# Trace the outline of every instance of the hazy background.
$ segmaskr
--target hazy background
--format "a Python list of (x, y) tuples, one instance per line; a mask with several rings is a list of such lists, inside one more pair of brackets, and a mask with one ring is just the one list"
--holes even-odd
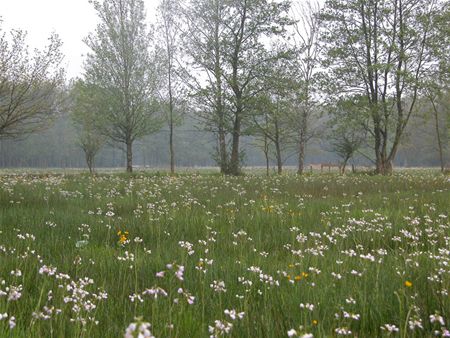
[[(28, 31), (27, 42), (33, 47), (42, 48), (51, 32), (57, 32), (64, 44), (62, 50), (65, 55), (65, 63), (68, 79), (81, 75), (84, 56), (89, 50), (82, 41), (89, 33), (94, 31), (98, 20), (92, 5), (86, 0), (2, 0), (0, 16), (3, 21), (4, 31), (14, 28), (18, 28)], [(0, 140), (0, 167), (86, 167), (83, 153), (77, 144), (77, 137), (68, 114), (63, 112), (54, 125), (44, 132), (31, 135), (21, 140)], [(188, 115), (182, 126), (176, 128), (175, 147), (177, 165), (190, 167), (216, 165), (211, 157), (215, 144), (211, 134), (202, 131), (197, 121)], [(438, 166), (438, 150), (433, 146), (436, 142), (432, 122), (417, 118), (408, 125), (409, 132), (414, 131), (414, 139), (406, 135), (395, 162), (396, 166)], [(168, 152), (168, 133), (163, 130), (138, 142), (134, 145), (134, 166), (167, 167), (169, 163)], [(319, 137), (311, 142), (308, 148), (306, 159), (306, 164), (330, 162), (338, 163), (337, 157), (329, 151), (329, 145)], [(110, 145), (103, 148), (96, 159), (96, 167), (109, 167), (124, 166), (125, 156), (119, 145)], [(245, 136), (242, 141), (246, 155), (244, 163), (249, 166), (265, 165), (262, 151), (255, 146), (255, 139)], [(155, 21), (156, 8), (158, 1), (145, 0), (149, 22)], [(355, 164), (371, 164), (362, 154), (355, 158)], [(291, 154), (285, 165), (295, 165), (297, 160), (295, 154)], [(366, 151), (372, 155), (371, 150)]]

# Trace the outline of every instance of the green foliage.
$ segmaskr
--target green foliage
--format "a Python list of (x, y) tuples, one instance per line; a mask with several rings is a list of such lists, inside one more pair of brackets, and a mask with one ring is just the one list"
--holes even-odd
[(0, 16), (0, 138), (22, 138), (31, 133), (48, 128), (57, 116), (62, 106), (62, 95), (64, 80), (64, 71), (61, 65), (63, 58), (61, 51), (62, 42), (56, 34), (52, 34), (49, 38), (48, 45), (40, 50), (36, 49), (32, 55), (26, 42), (26, 32), (19, 30), (11, 30), (8, 34), (2, 30), (2, 21)]
[(435, 13), (445, 8), (445, 2), (437, 0), (430, 1), (420, 0), (392, 1), (328, 0), (321, 14), (323, 24), (322, 41), (326, 52), (324, 65), (328, 67), (329, 84), (328, 89), (329, 98), (334, 102), (357, 95), (365, 96), (370, 118), (365, 128), (373, 137), (374, 157), (379, 174), (391, 172), (393, 161), (397, 153), (405, 129), (415, 110), (419, 93), (427, 78), (439, 64), (436, 58), (428, 47), (437, 31), (436, 25), (432, 24)]
[(85, 41), (91, 51), (88, 55), (85, 70), (85, 81), (87, 85), (95, 87), (98, 101), (97, 112), (101, 117), (100, 127), (103, 134), (109, 137), (111, 141), (127, 144), (127, 153), (128, 169), (131, 170), (131, 147), (133, 142), (161, 128), (161, 121), (155, 118), (157, 111), (155, 92), (157, 85), (157, 76), (155, 60), (150, 50), (152, 43), (151, 32), (147, 27), (143, 0), (115, 0), (113, 1), (92, 1), (100, 20), (95, 33), (88, 36)]

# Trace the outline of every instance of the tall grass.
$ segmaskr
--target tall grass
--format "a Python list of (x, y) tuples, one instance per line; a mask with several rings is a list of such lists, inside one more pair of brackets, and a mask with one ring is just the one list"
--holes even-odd
[(184, 174), (176, 177), (142, 173), (133, 175), (105, 174), (93, 177), (81, 174), (43, 173), (5, 173), (0, 178), (0, 337), (118, 337), (135, 328), (130, 323), (150, 322), (149, 329), (155, 337), (195, 337), (229, 335), (236, 337), (281, 337), (311, 334), (318, 337), (344, 335), (371, 337), (394, 335), (404, 337), (445, 335), (450, 319), (450, 226), (448, 215), (450, 204), (450, 182), (447, 178), (431, 171), (401, 172), (389, 177), (361, 175), (340, 176), (333, 174), (297, 176), (291, 175), (267, 177), (249, 174), (242, 177), (224, 177), (213, 174)]

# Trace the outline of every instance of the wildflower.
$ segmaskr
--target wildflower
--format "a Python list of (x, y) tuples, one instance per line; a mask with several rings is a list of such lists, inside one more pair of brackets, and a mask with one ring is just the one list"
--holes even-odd
[(219, 320), (215, 320), (214, 324), (216, 325), (212, 326), (208, 326), (209, 333), (211, 334), (210, 337), (213, 338), (229, 334), (230, 333), (232, 328), (233, 328), (233, 324), (226, 321), (223, 322)]
[(383, 324), (385, 325), (380, 327), (382, 331), (383, 330), (386, 331), (390, 333), (398, 332), (399, 331), (398, 327), (394, 326), (396, 325), (390, 324)]
[(314, 304), (307, 303), (305, 304), (301, 303), (300, 306), (300, 308), (310, 310), (308, 311), (313, 311), (314, 309)]
[(241, 319), (244, 317), (245, 313), (243, 312), (236, 312), (236, 310), (231, 310), (225, 309), (224, 313), (232, 319), (232, 320)]
[(210, 284), (210, 287), (216, 292), (225, 292), (227, 291), (225, 285), (224, 281), (218, 281), (214, 280), (212, 284)]
[(14, 316), (11, 316), (9, 320), (9, 328), (11, 329), (15, 328), (16, 324), (16, 320)]
[(121, 245), (125, 244), (127, 242), (129, 233), (130, 232), (126, 231), (122, 232), (120, 229), (117, 233), (117, 234), (119, 238), (118, 243)]
[(150, 330), (151, 324), (146, 322), (142, 322), (142, 319), (138, 318), (136, 323), (131, 323), (127, 328), (125, 332), (124, 338), (132, 338), (138, 336), (136, 337), (145, 338), (154, 338)]
[(435, 315), (430, 315), (429, 318), (431, 323), (433, 323), (437, 322), (441, 324), (443, 327), (445, 324), (445, 322), (443, 317), (438, 314), (433, 314)]
[(407, 280), (407, 281), (404, 282), (404, 285), (407, 287), (412, 287), (413, 283), (412, 282)]
[(288, 337), (293, 337), (297, 335), (297, 331), (294, 329), (290, 329), (287, 333)]

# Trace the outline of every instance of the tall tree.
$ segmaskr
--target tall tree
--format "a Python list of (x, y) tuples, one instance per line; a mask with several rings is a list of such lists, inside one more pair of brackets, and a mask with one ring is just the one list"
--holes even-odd
[(106, 0), (102, 2), (92, 1), (100, 20), (95, 33), (88, 36), (85, 41), (91, 51), (87, 56), (85, 67), (85, 80), (87, 84), (96, 86), (102, 98), (102, 103), (99, 112), (102, 118), (101, 129), (102, 133), (113, 141), (124, 144), (126, 149), (126, 166), (128, 172), (132, 172), (132, 150), (133, 142), (155, 131), (160, 128), (160, 124), (156, 117), (155, 98), (155, 93), (157, 82), (154, 57), (150, 50), (152, 43), (151, 33), (146, 25), (145, 9), (143, 0)]
[(284, 33), (286, 25), (291, 24), (290, 19), (286, 16), (291, 4), (285, 0), (277, 2), (265, 0), (230, 0), (226, 4), (222, 19), (224, 27), (225, 36), (221, 46), (224, 63), (224, 67), (222, 75), (231, 93), (232, 114), (231, 147), (229, 173), (237, 176), (240, 172), (240, 139), (244, 122), (251, 110), (251, 101), (262, 89), (259, 85), (259, 78), (273, 56), (267, 52), (263, 39), (273, 38)]
[[(207, 124), (218, 136), (219, 159), (222, 172), (235, 175), (239, 174), (242, 155), (240, 147), (240, 138), (243, 131), (243, 123), (250, 117), (251, 101), (262, 90), (259, 79), (265, 68), (273, 56), (267, 53), (264, 42), (284, 32), (284, 27), (291, 22), (286, 15), (290, 5), (287, 1), (277, 2), (265, 0), (232, 0), (228, 1), (220, 0), (200, 1), (191, 2), (188, 14), (190, 28), (189, 33), (189, 46), (187, 50), (191, 53), (194, 72), (198, 72), (195, 85), (197, 97), (206, 102), (203, 112), (202, 118)], [(230, 135), (231, 150), (227, 150), (227, 135)]]
[(296, 52), (293, 64), (295, 68), (294, 72), (298, 85), (298, 89), (295, 96), (295, 112), (292, 116), (291, 125), (296, 132), (298, 152), (298, 164), (297, 173), (302, 174), (304, 170), (306, 151), (308, 142), (312, 139), (315, 134), (314, 123), (318, 118), (318, 94), (320, 59), (321, 49), (319, 37), (320, 29), (320, 21), (318, 16), (320, 7), (317, 2), (308, 1), (306, 2), (301, 2), (292, 8), (293, 16), (296, 20), (294, 24), (294, 32), (293, 36), (294, 48)]
[(181, 46), (180, 36), (181, 34), (181, 20), (177, 19), (181, 13), (181, 5), (179, 0), (161, 0), (158, 9), (158, 28), (159, 42), (161, 49), (160, 53), (161, 59), (161, 73), (162, 77), (161, 84), (158, 91), (162, 102), (163, 111), (164, 111), (169, 131), (169, 142), (170, 170), (173, 175), (175, 171), (174, 128), (179, 121), (182, 115), (183, 102), (182, 95), (183, 90), (180, 76), (179, 61)]
[(446, 117), (446, 120), (450, 122), (450, 109), (449, 104), (450, 82), (450, 30), (449, 26), (450, 18), (450, 3), (446, 2), (442, 7), (437, 6), (435, 10), (427, 19), (430, 21), (433, 28), (428, 41), (427, 47), (431, 53), (432, 57), (435, 62), (428, 69), (428, 74), (424, 84), (423, 94), (430, 103), (429, 111), (434, 122), (434, 126), (436, 139), (439, 155), (441, 170), (443, 173), (445, 169), (445, 160), (446, 140), (449, 136), (450, 125), (447, 123), (442, 123), (442, 117)]
[(373, 147), (377, 173), (389, 174), (404, 132), (416, 105), (422, 79), (426, 73), (427, 66), (432, 62), (426, 48), (432, 26), (427, 19), (438, 4), (438, 0), (394, 0), (390, 1), (378, 0), (327, 0), (322, 15), (324, 33), (323, 38), (327, 52), (325, 65), (329, 68), (330, 82), (330, 92), (336, 97), (343, 97), (357, 93), (365, 95), (370, 119), (366, 127), (373, 140)]
[(197, 107), (196, 114), (206, 130), (213, 133), (217, 140), (216, 153), (214, 157), (220, 168), (221, 173), (227, 173), (229, 169), (229, 153), (227, 149), (231, 121), (229, 105), (226, 99), (226, 89), (223, 77), (224, 61), (222, 45), (225, 37), (225, 28), (223, 20), (225, 9), (225, 0), (196, 0), (190, 2), (188, 7), (183, 10), (186, 27), (183, 37), (184, 43), (184, 50), (189, 57), (189, 62), (191, 70), (187, 75), (185, 72), (186, 82)]
[(61, 66), (63, 56), (60, 49), (62, 44), (58, 36), (54, 34), (50, 36), (48, 45), (41, 50), (35, 50), (34, 54), (30, 54), (26, 41), (26, 32), (19, 30), (12, 30), (9, 35), (2, 30), (0, 17), (0, 138), (8, 138), (21, 137), (49, 126), (49, 122), (58, 114), (61, 102), (62, 85), (64, 84), (64, 71)]

